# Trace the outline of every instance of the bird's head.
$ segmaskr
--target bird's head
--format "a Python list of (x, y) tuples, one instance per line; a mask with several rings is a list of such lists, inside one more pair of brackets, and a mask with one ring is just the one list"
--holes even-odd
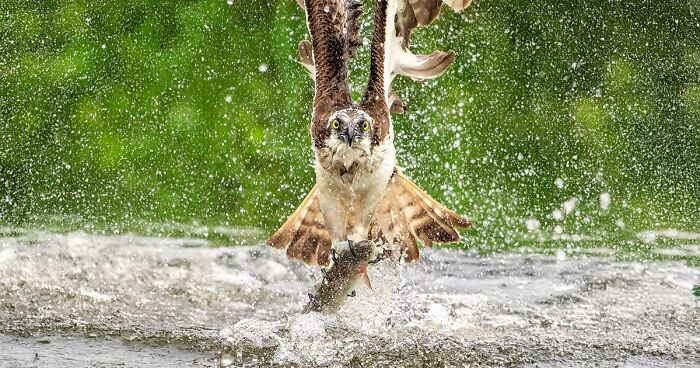
[(369, 143), (372, 136), (373, 120), (368, 114), (361, 110), (356, 108), (348, 108), (350, 109), (341, 110), (330, 115), (328, 123), (329, 136), (347, 144), (349, 146), (353, 146), (353, 144), (365, 143)]

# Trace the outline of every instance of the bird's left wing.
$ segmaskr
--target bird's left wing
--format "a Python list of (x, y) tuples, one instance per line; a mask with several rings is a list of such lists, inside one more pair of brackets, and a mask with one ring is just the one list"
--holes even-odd
[(397, 168), (387, 187), (387, 192), (378, 206), (370, 232), (373, 239), (380, 238), (388, 242), (399, 245), (404, 260), (408, 262), (418, 261), (419, 256), (418, 241), (431, 248), (434, 243), (457, 242), (460, 238), (458, 230), (472, 227), (470, 222), (438, 202), (421, 189)]
[[(390, 87), (395, 75), (403, 75), (417, 81), (435, 78), (442, 75), (455, 58), (454, 52), (435, 51), (428, 55), (413, 54), (409, 48), (409, 39), (412, 32), (416, 27), (429, 25), (437, 18), (444, 2), (455, 11), (460, 11), (470, 5), (471, 0), (378, 0), (377, 5), (377, 10), (375, 22), (375, 29), (372, 44), (372, 68), (376, 70), (375, 74), (370, 73), (370, 80), (365, 100), (377, 99), (379, 95), (385, 94), (385, 103), (392, 112), (403, 112), (405, 107), (403, 103)], [(377, 93), (379, 85), (378, 73), (382, 72), (382, 93)]]
[(365, 92), (360, 103), (360, 107), (371, 116), (374, 121), (373, 134), (373, 145), (379, 145), (388, 136), (391, 130), (389, 95), (392, 68), (390, 43), (394, 36), (394, 23), (399, 0), (377, 0), (376, 4), (373, 35), (371, 45), (369, 79)]

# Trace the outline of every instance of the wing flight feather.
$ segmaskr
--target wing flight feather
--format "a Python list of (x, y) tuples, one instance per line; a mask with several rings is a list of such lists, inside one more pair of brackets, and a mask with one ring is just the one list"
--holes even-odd
[[(443, 2), (458, 12), (470, 5), (471, 0), (391, 0), (397, 2), (394, 27), (395, 32), (391, 34), (386, 43), (390, 57), (391, 73), (389, 77), (389, 85), (396, 75), (402, 75), (417, 81), (436, 78), (443, 74), (447, 68), (454, 60), (455, 56), (453, 51), (435, 51), (428, 55), (417, 55), (412, 53), (409, 48), (409, 41), (411, 33), (416, 27), (429, 25), (437, 18), (441, 10)], [(404, 103), (397, 98), (390, 101), (391, 112), (403, 112), (405, 108)], [(390, 90), (390, 95), (397, 96), (394, 92)]]
[[(305, 0), (303, 8), (305, 9), (309, 31), (311, 35), (311, 49), (313, 73), (315, 84), (311, 133), (316, 145), (322, 144), (327, 135), (327, 119), (332, 112), (344, 109), (353, 106), (348, 82), (348, 55), (352, 53), (357, 42), (353, 34), (349, 34), (347, 30), (353, 30), (355, 26), (351, 25), (359, 15), (362, 8), (353, 1), (345, 0)], [(302, 42), (300, 49), (308, 53), (309, 45)]]

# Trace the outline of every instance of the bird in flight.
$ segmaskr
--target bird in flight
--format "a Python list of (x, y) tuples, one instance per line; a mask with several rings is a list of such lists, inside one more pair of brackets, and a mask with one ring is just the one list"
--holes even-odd
[[(304, 40), (299, 45), (300, 62), (307, 68), (315, 82), (315, 91), (310, 129), (315, 159), (316, 184), (300, 205), (267, 243), (275, 248), (287, 248), (287, 256), (314, 265), (328, 266), (331, 261), (331, 248), (351, 242), (373, 240), (399, 251), (405, 262), (415, 261), (419, 258), (418, 241), (429, 247), (435, 242), (453, 242), (459, 239), (457, 229), (471, 227), (470, 223), (433, 199), (409, 179), (398, 166), (394, 144), (394, 131), (391, 112), (403, 112), (404, 104), (390, 88), (395, 75), (403, 75), (419, 81), (440, 76), (454, 60), (454, 53), (437, 51), (429, 55), (415, 55), (409, 49), (409, 38), (413, 29), (420, 25), (428, 25), (439, 15), (443, 0), (377, 0), (370, 54), (369, 80), (359, 103), (353, 102), (348, 81), (348, 62), (362, 45), (359, 33), (359, 19), (362, 13), (362, 4), (356, 0), (296, 0), (300, 7), (305, 11), (311, 42)], [(456, 12), (468, 6), (471, 0), (444, 0)]]

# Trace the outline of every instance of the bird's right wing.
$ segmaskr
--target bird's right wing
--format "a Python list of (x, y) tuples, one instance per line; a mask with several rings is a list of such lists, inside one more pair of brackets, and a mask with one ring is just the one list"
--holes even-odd
[(315, 185), (307, 196), (294, 212), (280, 228), (268, 239), (267, 244), (276, 248), (287, 248), (287, 256), (292, 259), (298, 259), (310, 265), (328, 265), (330, 260), (331, 239), (322, 214), (320, 209), (319, 200), (318, 185)]
[(357, 43), (356, 32), (359, 5), (356, 1), (340, 0), (306, 0), (302, 3), (297, 0), (306, 13), (308, 29), (311, 35), (311, 43), (303, 41), (299, 49), (304, 48), (306, 58), (311, 57), (313, 61), (315, 86), (315, 91), (311, 132), (317, 146), (324, 140), (327, 129), (327, 119), (332, 112), (350, 107), (352, 103), (348, 79), (348, 69), (347, 62)]

